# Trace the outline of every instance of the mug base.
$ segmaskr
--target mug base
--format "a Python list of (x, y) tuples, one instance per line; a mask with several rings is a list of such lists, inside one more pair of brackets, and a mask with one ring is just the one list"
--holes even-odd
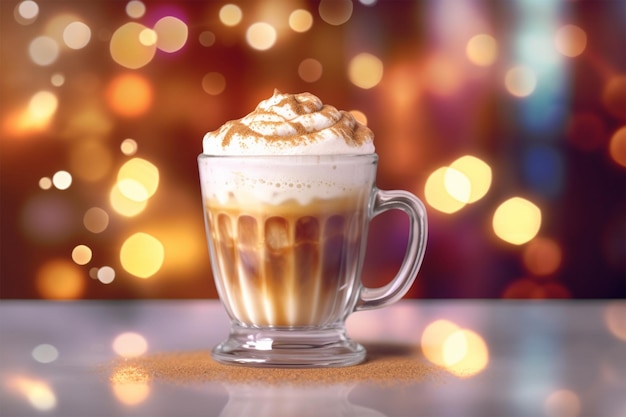
[(298, 368), (321, 367), (341, 367), (355, 365), (365, 360), (366, 352), (364, 347), (346, 336), (345, 329), (335, 328), (319, 330), (287, 329), (262, 329), (233, 326), (228, 339), (217, 346), (212, 351), (212, 357), (217, 361), (225, 364), (244, 365), (258, 367), (281, 367)]

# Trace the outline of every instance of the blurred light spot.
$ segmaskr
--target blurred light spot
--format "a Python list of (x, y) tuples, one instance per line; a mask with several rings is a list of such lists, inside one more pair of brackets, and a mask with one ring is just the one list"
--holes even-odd
[(124, 241), (120, 250), (120, 259), (122, 266), (127, 272), (140, 278), (148, 278), (158, 272), (163, 264), (165, 254), (163, 244), (156, 238), (146, 233), (139, 232), (131, 236)]
[(209, 31), (204, 31), (200, 33), (199, 38), (198, 38), (201, 45), (205, 47), (209, 47), (215, 44), (216, 38), (215, 34), (213, 32)]
[(346, 23), (351, 18), (353, 10), (353, 5), (351, 0), (321, 0), (319, 4), (318, 11), (321, 18), (328, 24), (337, 26)]
[[(466, 205), (465, 203), (453, 197), (448, 191), (446, 184), (446, 178), (448, 175), (448, 171), (452, 169), (448, 167), (441, 167), (430, 174), (426, 181), (424, 193), (427, 203), (432, 207), (441, 212), (450, 214), (459, 210)], [(459, 171), (453, 170), (459, 175), (463, 175)]]
[(535, 275), (541, 276), (553, 274), (561, 265), (562, 259), (562, 250), (558, 243), (552, 239), (537, 237), (528, 243), (523, 252), (523, 258), (524, 264), (529, 271)]
[(73, 142), (69, 152), (69, 163), (71, 170), (77, 178), (90, 182), (95, 182), (104, 178), (110, 171), (113, 164), (113, 155), (107, 146), (100, 139), (86, 138)]
[(172, 53), (178, 51), (183, 48), (188, 38), (188, 26), (181, 20), (172, 16), (165, 16), (157, 21), (153, 29), (157, 35), (157, 40), (156, 44), (158, 49), (168, 53)]
[(361, 4), (368, 6), (371, 6), (376, 4), (378, 0), (359, 0)]
[(519, 197), (514, 197), (505, 201), (498, 206), (494, 214), (492, 223), (495, 234), (501, 239), (509, 243), (520, 245), (529, 241), (536, 236), (541, 226), (541, 211), (536, 205), (529, 201)]
[(205, 92), (211, 95), (219, 95), (225, 90), (226, 86), (226, 79), (221, 73), (217, 72), (211, 72), (204, 75), (202, 79), (202, 87)]
[(613, 135), (610, 140), (609, 145), (609, 153), (612, 159), (621, 166), (626, 167), (626, 126), (621, 126)]
[(518, 279), (508, 284), (503, 293), (501, 298), (508, 299), (530, 299), (543, 298), (540, 284), (533, 280), (525, 278), (521, 278), (523, 279)]
[(28, 105), (29, 112), (33, 119), (38, 120), (46, 120), (52, 117), (58, 108), (58, 100), (55, 94), (48, 91), (39, 91), (33, 95), (29, 102), (29, 107)]
[[(554, 29), (557, 22), (549, 22), (547, 20), (535, 25), (526, 24), (525, 30), (516, 31), (514, 48), (519, 59), (533, 68), (545, 74), (547, 69), (559, 67), (562, 57), (555, 51), (554, 38)], [(556, 82), (555, 78), (552, 82)]]
[(95, 280), (99, 279), (98, 278), (97, 276), (98, 270), (100, 268), (95, 267), (93, 267), (89, 269), (89, 277)]
[(361, 53), (351, 59), (348, 65), (348, 77), (353, 84), (364, 89), (369, 89), (379, 84), (383, 75), (383, 62), (377, 57), (368, 53)]
[(143, 211), (147, 205), (147, 200), (142, 201), (140, 202), (132, 200), (125, 196), (120, 190), (117, 183), (113, 186), (109, 195), (109, 200), (112, 207), (116, 212), (122, 215), (127, 217), (131, 217), (135, 216)]
[(66, 46), (72, 49), (77, 50), (84, 48), (89, 42), (91, 38), (91, 29), (84, 22), (76, 21), (71, 23), (66, 26), (63, 32), (63, 40)]
[(580, 416), (581, 408), (581, 403), (577, 394), (572, 391), (564, 389), (560, 389), (549, 394), (544, 403), (544, 410), (547, 417), (576, 417)]
[(141, 43), (140, 38), (143, 31), (147, 29), (144, 25), (134, 22), (128, 22), (115, 30), (110, 40), (109, 49), (112, 59), (121, 66), (131, 69), (138, 69), (148, 64), (154, 57), (156, 50), (156, 43), (151, 45), (145, 45)]
[(41, 177), (38, 184), (42, 190), (47, 190), (51, 188), (52, 186), (52, 180), (48, 177)]
[(568, 289), (561, 284), (553, 281), (545, 282), (540, 282), (535, 279), (524, 278), (520, 278), (508, 284), (504, 291), (503, 290), (502, 298), (509, 299), (567, 299), (572, 297)]
[(626, 75), (622, 74), (620, 75), (612, 76), (607, 81), (602, 92), (602, 102), (606, 109), (612, 116), (617, 118), (620, 120), (626, 120)]
[(132, 0), (127, 3), (126, 8), (126, 13), (129, 17), (137, 19), (143, 17), (146, 11), (146, 8), (143, 2), (138, 0)]
[(36, 410), (43, 411), (48, 411), (54, 409), (57, 404), (57, 399), (55, 394), (51, 387), (46, 382), (39, 380), (21, 376), (17, 376), (7, 378), (7, 385), (11, 388), (27, 398), (29, 402)]
[(59, 353), (56, 347), (50, 344), (40, 344), (35, 347), (31, 352), (33, 359), (40, 363), (50, 363), (55, 361), (59, 358)]
[(162, 243), (165, 256), (163, 261), (162, 272), (168, 271), (177, 275), (182, 279), (190, 274), (184, 274), (184, 271), (192, 271), (197, 265), (197, 259), (204, 254), (206, 244), (202, 235), (195, 233), (198, 227), (197, 221), (190, 218), (182, 218), (161, 224), (153, 229), (149, 230), (150, 234)]
[(537, 84), (537, 80), (535, 72), (530, 68), (522, 66), (518, 66), (510, 69), (506, 72), (505, 79), (505, 86), (508, 92), (514, 96), (519, 97), (526, 97), (533, 93)]
[(455, 331), (446, 338), (442, 347), (442, 356), (447, 370), (457, 376), (463, 378), (471, 377), (483, 371), (489, 363), (489, 353), (488, 348), (483, 338), (478, 334), (470, 330), (464, 329), (460, 329)]
[(153, 94), (152, 88), (147, 79), (138, 74), (127, 73), (118, 76), (113, 79), (108, 86), (106, 94), (108, 104), (115, 112), (122, 116), (131, 117), (139, 116), (145, 113), (152, 104)]
[(310, 12), (306, 10), (302, 9), (295, 9), (289, 16), (288, 22), (291, 29), (296, 32), (302, 33), (308, 31), (312, 27), (313, 23), (313, 18)]
[(72, 259), (76, 264), (81, 265), (85, 265), (91, 261), (92, 257), (92, 250), (88, 246), (84, 245), (77, 245), (72, 251)]
[(469, 60), (474, 64), (480, 66), (489, 66), (493, 64), (497, 57), (497, 44), (495, 38), (486, 34), (480, 34), (472, 37), (468, 42), (466, 46), (466, 54)]
[(52, 182), (55, 187), (60, 190), (66, 190), (71, 186), (72, 182), (72, 177), (70, 173), (64, 170), (60, 170), (55, 173), (52, 177)]
[(321, 78), (323, 72), (323, 68), (321, 63), (317, 60), (312, 58), (306, 58), (299, 64), (298, 69), (298, 74), (303, 81), (311, 83), (317, 81)]
[(468, 353), (468, 345), (467, 340), (464, 336), (464, 330), (458, 329), (451, 334), (447, 336), (442, 346), (442, 353), (443, 361), (445, 366), (450, 366), (461, 361)]
[(478, 158), (470, 155), (466, 155), (459, 158), (450, 164), (450, 168), (464, 174), (469, 181), (470, 185), (470, 193), (467, 202), (472, 203), (482, 198), (489, 191), (492, 181), (492, 172), (490, 167), (485, 162)]
[(85, 289), (85, 283), (82, 272), (76, 265), (69, 261), (59, 259), (45, 262), (38, 270), (36, 274), (36, 287), (42, 298), (49, 299), (78, 299), (82, 297)]
[(122, 141), (120, 148), (121, 152), (125, 155), (130, 156), (134, 155), (137, 151), (138, 150), (138, 146), (137, 142), (133, 139), (129, 138), (127, 138)]
[(448, 57), (441, 54), (437, 54), (430, 57), (426, 62), (425, 72), (426, 78), (425, 86), (432, 93), (442, 96), (448, 96), (456, 92), (461, 86), (463, 79), (463, 75), (458, 64)]
[(115, 279), (116, 274), (114, 269), (112, 267), (108, 266), (104, 266), (102, 267), (97, 269), (96, 276), (96, 277), (100, 282), (104, 284), (108, 284), (112, 283)]
[(26, 136), (30, 131), (43, 130), (45, 122), (37, 124), (36, 121), (32, 121), (29, 116), (28, 108), (17, 108), (12, 110), (7, 111), (2, 120), (2, 133), (11, 136)]
[(151, 379), (149, 374), (142, 368), (130, 365), (125, 365), (117, 368), (111, 376), (110, 380), (113, 392), (116, 398), (123, 404), (129, 406), (137, 405), (145, 401), (148, 397), (150, 393), (150, 388), (149, 383)]
[(271, 48), (275, 44), (277, 37), (276, 29), (270, 24), (263, 22), (259, 22), (251, 24), (246, 33), (246, 42), (253, 48), (259, 50), (266, 50)]
[(547, 196), (554, 197), (558, 196), (562, 189), (564, 180), (565, 163), (563, 157), (559, 151), (552, 146), (543, 144), (528, 147), (523, 154), (522, 160), (524, 177), (533, 190), (539, 191)]
[(226, 26), (236, 26), (241, 22), (242, 18), (242, 11), (240, 7), (236, 5), (232, 4), (226, 4), (220, 8), (218, 16), (221, 22)]
[(349, 113), (360, 123), (365, 126), (367, 126), (368, 122), (367, 116), (362, 112), (358, 110), (350, 110)]
[(604, 317), (606, 325), (610, 332), (617, 338), (623, 341), (626, 341), (626, 302), (622, 301), (612, 301), (606, 307)]
[(17, 7), (17, 10), (20, 16), (24, 19), (34, 19), (38, 16), (39, 12), (39, 6), (35, 1), (27, 0), (19, 3)]
[(583, 53), (587, 44), (587, 36), (584, 30), (575, 25), (567, 24), (558, 29), (555, 36), (554, 41), (557, 51), (563, 55), (570, 57), (577, 57)]
[(32, 40), (28, 47), (29, 56), (36, 65), (44, 66), (48, 66), (55, 62), (59, 55), (59, 47), (56, 41), (50, 37), (46, 36), (39, 36)]
[(28, 133), (32, 131), (41, 131), (47, 128), (53, 116), (56, 112), (58, 107), (58, 100), (55, 94), (48, 91), (39, 91), (31, 97), (26, 108), (9, 113), (4, 120), (4, 124), (3, 128), (8, 132), (18, 135)]
[(141, 202), (146, 200), (152, 196), (158, 188), (159, 180), (159, 172), (157, 167), (145, 159), (137, 158), (133, 158), (122, 165), (119, 170), (117, 175), (118, 189), (128, 198), (134, 201)]
[(51, 84), (56, 87), (58, 87), (62, 86), (65, 82), (65, 77), (63, 74), (59, 73), (54, 73), (51, 77)]
[(100, 233), (104, 231), (108, 227), (109, 221), (109, 217), (108, 213), (104, 210), (98, 207), (90, 207), (85, 213), (83, 217), (83, 224), (87, 230), (93, 233)]
[(146, 46), (150, 46), (157, 45), (158, 36), (157, 34), (153, 29), (145, 28), (140, 32), (139, 36), (139, 40), (142, 45)]
[(73, 22), (82, 20), (79, 16), (74, 13), (70, 12), (65, 12), (63, 13), (59, 13), (48, 19), (45, 25), (43, 34), (50, 37), (56, 41), (60, 47), (63, 42), (63, 33), (65, 29), (69, 24)]
[(76, 230), (75, 219), (75, 208), (71, 202), (57, 194), (51, 194), (47, 193), (44, 195), (36, 195), (30, 198), (23, 207), (21, 213), (21, 224), (25, 233), (31, 240), (42, 243), (56, 243), (61, 242), (70, 236)]
[(133, 332), (124, 332), (115, 337), (112, 344), (112, 349), (116, 354), (125, 358), (131, 358), (143, 355), (148, 351), (148, 344), (145, 338), (140, 334)]
[(146, 201), (149, 197), (148, 192), (142, 184), (137, 181), (133, 179), (126, 178), (118, 181), (117, 186), (121, 193), (125, 196), (131, 200), (138, 202)]
[(443, 346), (448, 337), (459, 330), (459, 326), (450, 321), (442, 319), (439, 319), (429, 324), (422, 333), (420, 346), (424, 355), (428, 360), (437, 365), (442, 366), (446, 365), (443, 354)]
[(464, 204), (468, 203), (471, 192), (471, 184), (467, 176), (461, 172), (453, 168), (450, 168), (444, 171), (444, 186), (448, 194), (455, 199)]
[(38, 4), (34, 1), (26, 0), (19, 3), (16, 7), (14, 11), (14, 15), (15, 19), (19, 24), (26, 25), (30, 24), (34, 22), (38, 16), (39, 12), (39, 8)]

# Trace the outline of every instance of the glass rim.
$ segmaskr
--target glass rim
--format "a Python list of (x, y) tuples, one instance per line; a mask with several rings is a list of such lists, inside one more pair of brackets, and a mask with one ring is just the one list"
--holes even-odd
[(217, 155), (201, 153), (198, 156), (198, 160), (203, 159), (244, 160), (267, 160), (269, 159), (278, 161), (279, 160), (285, 161), (290, 160), (326, 162), (326, 161), (359, 160), (378, 160), (379, 156), (375, 153), (359, 154), (324, 154), (302, 155), (295, 154), (271, 155)]

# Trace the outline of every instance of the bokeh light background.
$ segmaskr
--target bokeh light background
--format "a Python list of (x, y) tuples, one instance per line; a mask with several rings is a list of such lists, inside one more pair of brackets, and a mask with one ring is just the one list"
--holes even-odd
[[(451, 0), (407, 1), (370, 0), (274, 1), (1, 1), (0, 6), (0, 135), (1, 234), (0, 297), (60, 299), (105, 298), (216, 298), (205, 238), (196, 159), (204, 132), (218, 128), (224, 121), (244, 116), (276, 88), (283, 92), (311, 91), (325, 102), (350, 111), (375, 132), (379, 162), (378, 187), (410, 190), (425, 201), (430, 217), (430, 239), (422, 271), (408, 296), (428, 298), (626, 298), (626, 3), (622, 1), (512, 0), (505, 1)], [(387, 213), (372, 222), (364, 282), (379, 286), (395, 275), (406, 248), (407, 222), (403, 214)]]

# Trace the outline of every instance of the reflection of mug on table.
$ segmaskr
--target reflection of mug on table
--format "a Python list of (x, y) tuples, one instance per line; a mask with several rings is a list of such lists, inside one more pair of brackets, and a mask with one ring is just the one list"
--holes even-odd
[(348, 396), (353, 387), (348, 385), (312, 386), (301, 387), (293, 386), (287, 386), (233, 385), (226, 385), (229, 395), (228, 401), (220, 414), (220, 417), (243, 416), (268, 417), (291, 417), (295, 416), (302, 417), (314, 416), (335, 417), (385, 417), (385, 414), (373, 409), (353, 404), (348, 400)]
[[(355, 122), (349, 114), (321, 104), (316, 97), (309, 95), (292, 96), (276, 93), (245, 118), (227, 123), (223, 128), (204, 137), (205, 153), (198, 157), (207, 232), (214, 276), (219, 295), (232, 320), (231, 334), (228, 340), (213, 350), (214, 358), (223, 362), (278, 366), (300, 366), (349, 365), (362, 361), (366, 352), (361, 346), (346, 337), (344, 321), (352, 311), (381, 307), (395, 301), (404, 295), (414, 280), (424, 254), (426, 235), (426, 212), (419, 199), (406, 191), (380, 191), (375, 185), (377, 156), (374, 152), (369, 129)], [(360, 280), (369, 222), (375, 215), (390, 209), (401, 209), (409, 215), (411, 232), (406, 256), (397, 276), (386, 286), (377, 289), (363, 288)], [(293, 151), (306, 144), (318, 146), (330, 137), (332, 153), (321, 154), (319, 149)], [(327, 119), (335, 122), (328, 132), (321, 135), (318, 124)], [(346, 149), (337, 149), (337, 136)], [(352, 131), (351, 143), (342, 137)], [(307, 120), (313, 124), (304, 129)], [(285, 155), (287, 149), (296, 155)], [(280, 120), (290, 116), (289, 122)]]

